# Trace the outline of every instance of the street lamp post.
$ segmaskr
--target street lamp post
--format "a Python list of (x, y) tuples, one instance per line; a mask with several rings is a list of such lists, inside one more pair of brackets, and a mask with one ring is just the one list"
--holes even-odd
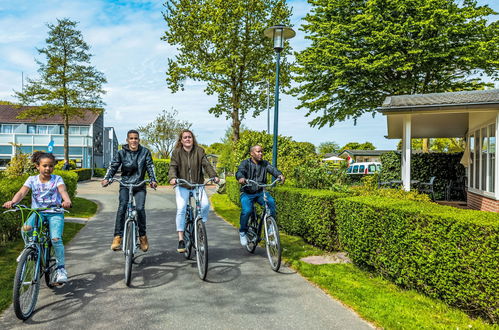
[(278, 134), (278, 115), (279, 93), (279, 84), (280, 62), (280, 53), (284, 47), (284, 40), (293, 38), (296, 34), (292, 28), (282, 25), (276, 25), (265, 29), (264, 34), (267, 37), (273, 40), (273, 46), (276, 53), (276, 67), (275, 90), (274, 113), (273, 142), (273, 147), (272, 164), (277, 168), (277, 156)]

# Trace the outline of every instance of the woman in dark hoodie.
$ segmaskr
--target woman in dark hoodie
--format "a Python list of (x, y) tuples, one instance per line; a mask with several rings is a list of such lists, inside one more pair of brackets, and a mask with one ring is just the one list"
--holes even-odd
[[(135, 130), (129, 130), (127, 134), (126, 144), (118, 152), (111, 163), (104, 178), (101, 183), (104, 187), (108, 185), (110, 180), (115, 174), (121, 165), (121, 177), (123, 182), (129, 184), (136, 184), (144, 180), (146, 170), (150, 179), (150, 185), (153, 189), (157, 187), (155, 172), (151, 152), (146, 148), (140, 145), (139, 133)], [(134, 189), (134, 193), (138, 222), (140, 247), (144, 252), (148, 250), (149, 246), (146, 234), (146, 215), (145, 210), (146, 186), (144, 185)], [(119, 199), (119, 205), (116, 217), (114, 237), (111, 247), (112, 250), (116, 251), (120, 249), (123, 234), (128, 198), (128, 188), (120, 186)]]

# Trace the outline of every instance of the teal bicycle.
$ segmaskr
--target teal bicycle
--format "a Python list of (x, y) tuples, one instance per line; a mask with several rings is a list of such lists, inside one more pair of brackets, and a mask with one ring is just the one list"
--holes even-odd
[(38, 296), (40, 285), (42, 275), (48, 287), (52, 288), (58, 285), (55, 281), (56, 277), (56, 264), (55, 251), (51, 242), (48, 221), (39, 214), (45, 211), (61, 213), (69, 211), (59, 207), (54, 207), (34, 209), (18, 204), (13, 208), (2, 213), (15, 212), (20, 212), (23, 224), (32, 214), (36, 214), (36, 221), (30, 237), (21, 230), (22, 236), (25, 243), (25, 247), (18, 258), (18, 263), (14, 279), (13, 294), (13, 304), (15, 313), (18, 318), (22, 320), (28, 319), (34, 312)]

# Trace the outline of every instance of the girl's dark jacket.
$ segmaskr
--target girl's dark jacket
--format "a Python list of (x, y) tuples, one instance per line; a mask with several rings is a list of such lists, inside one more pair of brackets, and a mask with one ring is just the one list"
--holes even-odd
[(151, 153), (148, 149), (139, 145), (137, 151), (132, 151), (127, 144), (122, 146), (122, 150), (119, 150), (110, 164), (104, 179), (108, 180), (113, 177), (121, 165), (121, 178), (124, 183), (132, 184), (136, 184), (144, 180), (146, 170), (151, 181), (157, 181), (156, 179), (155, 170), (152, 158)]
[[(192, 183), (197, 183), (202, 184), (204, 181), (204, 172), (211, 178), (216, 177), (217, 174), (208, 160), (205, 153), (204, 149), (198, 146), (193, 146), (190, 152), (185, 151), (182, 147), (175, 149), (172, 153), (169, 171), (169, 180), (178, 178), (186, 180)], [(187, 189), (188, 186), (184, 185)]]

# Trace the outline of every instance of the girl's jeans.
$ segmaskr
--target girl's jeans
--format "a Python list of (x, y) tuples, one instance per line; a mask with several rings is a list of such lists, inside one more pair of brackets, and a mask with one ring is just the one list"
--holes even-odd
[[(54, 249), (57, 263), (57, 268), (63, 268), (65, 263), (64, 252), (64, 247), (62, 239), (62, 236), (64, 228), (64, 214), (60, 213), (47, 213), (40, 213), (42, 218), (47, 219), (49, 227), (50, 235)], [(31, 226), (31, 228), (35, 228), (35, 221), (38, 220), (37, 215), (33, 213), (28, 219), (25, 224), (25, 226)], [(28, 236), (31, 236), (32, 230), (27, 232)]]
[[(195, 194), (195, 191), (191, 189), (185, 188), (177, 185), (175, 188), (176, 196), (177, 211), (176, 216), (176, 223), (177, 231), (185, 231), (185, 224), (186, 208), (188, 203), (189, 195), (191, 191)], [(199, 188), (200, 190), (201, 213), (202, 221), (205, 222), (207, 221), (210, 207), (209, 199), (204, 188)]]

